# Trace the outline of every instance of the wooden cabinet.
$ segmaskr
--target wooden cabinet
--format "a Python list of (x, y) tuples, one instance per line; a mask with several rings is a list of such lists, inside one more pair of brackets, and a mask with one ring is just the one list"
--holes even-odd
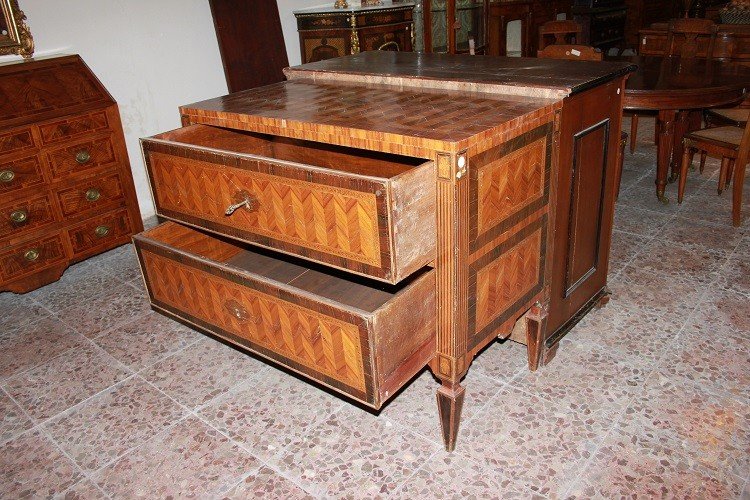
[(542, 24), (556, 19), (559, 14), (571, 15), (571, 0), (503, 0), (491, 2), (489, 8), (489, 38), (488, 55), (507, 55), (507, 41), (508, 23), (516, 21), (521, 22), (521, 57), (535, 57), (538, 49), (539, 28)]
[(181, 107), (184, 127), (143, 141), (159, 215), (174, 220), (136, 237), (136, 245), (153, 307), (250, 350), (373, 408), (379, 408), (426, 365), (441, 382), (437, 397), (446, 449), (454, 448), (464, 393), (461, 381), (475, 356), (492, 340), (509, 337), (527, 344), (530, 369), (550, 360), (565, 331), (605, 296), (624, 77), (633, 67), (620, 63), (596, 63), (385, 52), (369, 52), (286, 69), (288, 81)]
[(414, 43), (414, 29), (413, 12), (415, 4), (409, 1), (395, 2), (391, 0), (383, 0), (380, 5), (371, 7), (349, 7), (341, 9), (330, 7), (319, 7), (294, 11), (297, 22), (302, 62), (313, 62), (373, 50), (400, 51), (412, 51)]
[[(720, 24), (717, 28), (717, 33), (713, 50), (713, 58), (721, 60), (730, 61), (750, 66), (750, 25), (742, 25)], [(639, 55), (665, 55), (667, 51), (668, 25), (663, 23), (658, 23), (639, 32)], [(698, 39), (697, 57), (705, 57), (708, 46), (707, 41)]]
[(459, 53), (482, 54), (487, 53), (489, 0), (423, 0), (422, 5), (424, 21), (424, 52), (447, 53), (455, 54)]
[(572, 8), (573, 19), (582, 26), (582, 39), (579, 43), (596, 47), (603, 50), (613, 47), (619, 47), (624, 46), (627, 11), (623, 2), (608, 2), (601, 6), (590, 7), (577, 5)]
[(132, 234), (143, 230), (129, 165), (117, 104), (78, 56), (66, 56), (0, 65), (0, 143), (0, 244), (5, 250), (0, 257), (0, 289), (23, 293), (56, 280), (70, 264), (128, 242)]

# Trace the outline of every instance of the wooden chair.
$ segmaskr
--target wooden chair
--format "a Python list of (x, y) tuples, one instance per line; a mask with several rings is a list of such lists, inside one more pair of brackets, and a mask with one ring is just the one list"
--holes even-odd
[[(539, 58), (574, 60), (599, 61), (603, 61), (603, 54), (600, 50), (593, 47), (582, 45), (550, 45), (538, 51), (537, 56)], [(628, 136), (626, 132), (621, 132), (620, 146), (618, 151), (619, 157), (617, 162), (616, 177), (616, 186), (615, 197), (619, 197), (619, 192), (624, 164), (624, 154)]]
[[(539, 40), (538, 49), (541, 50), (550, 45), (556, 45), (575, 44), (579, 43), (581, 39), (582, 29), (581, 25), (572, 20), (557, 20), (547, 22), (539, 27)], [(547, 43), (551, 38), (553, 43)]]
[(699, 150), (704, 153), (721, 156), (722, 160), (719, 181), (719, 195), (728, 184), (733, 176), (732, 214), (733, 226), (739, 226), (741, 222), (742, 197), (746, 168), (750, 151), (750, 121), (748, 121), (743, 128), (729, 126), (704, 129), (686, 134), (684, 141), (685, 150), (682, 161), (678, 190), (678, 203), (682, 202), (686, 182), (687, 172), (692, 162), (695, 153)]
[(744, 127), (750, 118), (750, 108), (737, 108), (717, 108), (705, 110), (706, 123), (708, 127), (719, 126), (727, 126)]
[[(704, 19), (684, 19), (672, 19), (669, 23), (666, 56), (677, 56), (688, 59), (699, 57), (709, 59), (713, 58), (713, 53), (717, 31), (717, 27), (712, 20)], [(634, 154), (636, 147), (639, 113), (632, 113), (631, 118), (631, 136), (630, 151)], [(704, 54), (699, 54), (705, 44), (706, 50)]]
[(704, 43), (707, 44), (705, 54), (700, 56), (710, 60), (713, 56), (713, 51), (717, 32), (717, 28), (715, 24), (712, 20), (704, 19), (672, 19), (669, 24), (669, 30), (667, 42), (667, 56), (678, 56), (682, 58), (692, 58), (699, 57), (699, 52)]

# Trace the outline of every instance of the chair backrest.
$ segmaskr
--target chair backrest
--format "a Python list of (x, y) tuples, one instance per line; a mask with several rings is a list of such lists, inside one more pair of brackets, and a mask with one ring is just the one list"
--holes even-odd
[[(717, 27), (712, 20), (685, 18), (683, 19), (672, 19), (669, 23), (669, 31), (667, 45), (667, 55), (672, 56), (679, 56), (683, 58), (687, 58), (704, 57), (710, 60), (713, 56), (713, 52), (717, 31)], [(705, 46), (705, 53), (699, 55)]]
[(603, 54), (600, 50), (593, 47), (582, 45), (549, 45), (542, 50), (538, 50), (537, 57), (541, 58), (575, 60), (603, 61)]
[(738, 157), (736, 161), (736, 168), (740, 168), (744, 165), (750, 161), (750, 119), (746, 124), (742, 138), (740, 142), (739, 148)]
[(571, 20), (558, 20), (546, 22), (539, 28), (539, 44), (538, 49), (541, 50), (550, 45), (576, 44), (580, 42), (581, 38), (582, 29), (581, 25)]

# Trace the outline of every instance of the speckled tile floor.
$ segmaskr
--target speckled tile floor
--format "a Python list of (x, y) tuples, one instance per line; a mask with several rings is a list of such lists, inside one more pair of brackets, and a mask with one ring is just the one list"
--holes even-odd
[[(691, 171), (685, 205), (655, 203), (653, 130), (644, 119), (637, 153), (627, 155), (613, 241), (610, 284), (614, 294), (608, 306), (589, 315), (567, 336), (553, 364), (533, 374), (526, 371), (524, 347), (510, 342), (495, 343), (475, 361), (466, 379), (467, 397), (456, 453), (445, 453), (440, 442), (434, 396), (437, 385), (426, 371), (377, 416), (150, 311), (130, 245), (72, 267), (59, 282), (23, 296), (0, 294), (0, 496), (4, 498), (178, 498), (516, 498), (750, 498), (750, 255), (750, 221), (741, 230), (730, 227), (730, 193), (716, 197), (716, 161), (711, 161), (703, 175)], [(667, 194), (675, 199), (675, 185), (669, 185)]]

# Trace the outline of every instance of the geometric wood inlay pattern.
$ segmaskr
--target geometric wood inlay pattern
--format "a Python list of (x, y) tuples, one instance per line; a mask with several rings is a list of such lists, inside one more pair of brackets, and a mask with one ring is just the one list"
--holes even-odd
[[(378, 224), (377, 201), (375, 194), (276, 176), (153, 152), (148, 153), (158, 207), (197, 217), (314, 250), (379, 267), (381, 263), (380, 233)], [(226, 207), (242, 200), (245, 195), (251, 200), (251, 209), (242, 207), (229, 216), (224, 215)]]
[(536, 286), (539, 281), (541, 263), (540, 258), (543, 243), (542, 236), (544, 231), (538, 229), (477, 272), (476, 279), (476, 331), (479, 332), (501, 313), (505, 311), (513, 304)]
[(283, 357), (361, 391), (365, 392), (365, 380), (359, 330), (357, 326), (291, 303), (236, 283), (143, 250), (142, 257), (149, 283), (154, 299), (189, 314), (278, 354)]
[(478, 232), (482, 233), (535, 200), (544, 196), (546, 152), (546, 137), (542, 137), (510, 154), (497, 159), (483, 166), (478, 172)]

